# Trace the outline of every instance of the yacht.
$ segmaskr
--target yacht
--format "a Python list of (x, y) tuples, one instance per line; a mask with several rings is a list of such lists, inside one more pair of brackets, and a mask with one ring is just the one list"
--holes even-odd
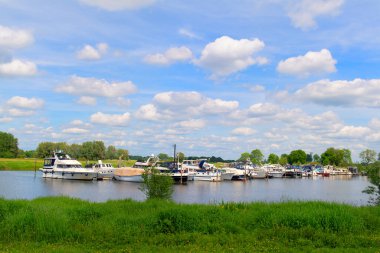
[(108, 179), (112, 179), (114, 175), (115, 168), (113, 167), (111, 163), (104, 163), (100, 160), (97, 161), (99, 162), (91, 166), (97, 173), (97, 179), (99, 180)]
[(275, 164), (267, 164), (262, 167), (267, 171), (269, 177), (276, 178), (282, 178), (284, 176), (285, 172), (285, 168), (283, 166)]
[(65, 179), (76, 180), (92, 180), (97, 179), (97, 172), (92, 168), (83, 168), (80, 162), (72, 158), (68, 155), (61, 151), (57, 151), (59, 152), (54, 152), (53, 157), (45, 158), (43, 168), (38, 169), (43, 173), (43, 178)]
[(155, 166), (158, 161), (158, 157), (151, 154), (145, 162), (137, 162), (131, 167), (123, 167), (115, 169), (113, 179), (120, 181), (133, 182), (143, 182), (143, 178), (142, 176), (145, 171)]

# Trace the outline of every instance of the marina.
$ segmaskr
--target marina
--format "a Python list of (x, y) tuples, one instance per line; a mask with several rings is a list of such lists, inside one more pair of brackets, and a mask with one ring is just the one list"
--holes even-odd
[[(200, 203), (209, 204), (225, 202), (268, 202), (301, 201), (317, 200), (330, 202), (343, 203), (359, 206), (368, 204), (368, 195), (361, 192), (370, 184), (365, 176), (341, 176), (319, 177), (290, 178), (262, 180), (232, 181), (214, 182), (190, 181), (185, 185), (174, 185), (173, 201), (180, 203)], [(104, 202), (108, 200), (129, 199), (144, 201), (146, 196), (139, 190), (141, 183), (125, 182), (113, 180), (96, 181), (66, 180), (42, 178), (39, 172), (27, 171), (0, 171), (0, 196), (9, 199), (32, 199), (47, 196), (67, 196), (97, 202)]]

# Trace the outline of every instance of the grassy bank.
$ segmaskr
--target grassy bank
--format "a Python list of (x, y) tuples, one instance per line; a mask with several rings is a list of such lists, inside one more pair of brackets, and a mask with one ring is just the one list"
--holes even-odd
[(355, 207), (346, 205), (317, 202), (267, 204), (263, 203), (206, 205), (184, 205), (159, 201), (137, 202), (131, 200), (111, 201), (104, 203), (94, 203), (62, 197), (42, 198), (30, 201), (0, 199), (0, 251), (77, 252), (103, 251), (116, 252), (249, 252), (256, 251), (271, 252), (275, 251), (288, 252), (296, 251), (303, 252), (315, 251), (320, 252), (332, 251), (337, 252), (380, 252), (380, 207)]
[[(43, 166), (43, 159), (30, 159), (18, 158), (12, 159), (4, 158), (0, 158), (0, 170), (9, 170), (24, 171), (28, 171), (33, 170), (36, 168), (37, 170)], [(129, 160), (127, 161), (122, 161), (123, 166), (131, 166), (137, 161), (133, 160)], [(115, 168), (118, 166), (118, 160), (105, 160), (102, 162), (112, 163)], [(81, 162), (83, 166), (87, 163), (86, 162), (81, 160)], [(90, 161), (90, 163), (95, 163), (98, 161)]]

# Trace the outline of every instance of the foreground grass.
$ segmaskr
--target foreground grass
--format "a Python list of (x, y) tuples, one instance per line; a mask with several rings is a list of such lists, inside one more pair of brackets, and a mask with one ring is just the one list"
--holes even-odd
[(272, 204), (259, 203), (245, 204), (241, 203), (213, 205), (189, 205), (160, 201), (137, 202), (130, 200), (109, 201), (105, 203), (94, 203), (63, 197), (38, 198), (32, 201), (20, 200), (8, 200), (0, 199), (0, 251), (39, 252), (86, 252), (97, 251), (120, 252), (249, 252), (256, 251), (271, 252), (275, 251), (284, 252), (331, 252), (380, 252), (380, 207), (357, 207), (319, 202), (295, 202)]
[[(43, 164), (43, 159), (35, 159), (13, 158), (0, 158), (0, 170), (24, 171), (30, 171), (36, 169), (42, 168)], [(127, 161), (122, 161), (122, 165), (125, 166), (131, 166), (137, 161), (133, 160), (129, 160)], [(104, 163), (111, 163), (116, 168), (118, 165), (118, 160), (103, 160)], [(86, 161), (79, 161), (81, 162), (84, 167), (86, 163)], [(98, 161), (89, 161), (89, 163), (95, 163)]]

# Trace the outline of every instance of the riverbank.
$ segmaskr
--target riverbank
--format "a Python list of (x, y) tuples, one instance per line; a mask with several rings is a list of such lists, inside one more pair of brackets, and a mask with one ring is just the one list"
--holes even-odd
[(177, 204), (169, 202), (157, 201), (140, 202), (129, 200), (109, 201), (105, 203), (95, 203), (63, 197), (49, 197), (32, 200), (8, 200), (0, 199), (0, 239), (1, 249), (5, 251), (81, 252), (100, 251), (117, 252), (121, 251), (132, 252), (206, 252), (297, 251), (310, 251), (323, 249), (337, 251), (376, 252), (380, 245), (380, 207), (355, 207), (347, 205), (318, 202), (293, 202), (273, 204), (259, 203), (242, 204), (242, 203), (213, 205)]
[[(43, 166), (43, 159), (25, 158), (0, 158), (0, 170), (19, 171), (32, 171), (37, 170)], [(111, 163), (115, 168), (118, 167), (118, 160), (105, 160), (102, 162), (107, 163)], [(126, 161), (122, 161), (123, 166), (132, 166), (136, 161), (134, 160), (130, 160)], [(86, 161), (80, 160), (79, 160), (84, 167), (86, 163)], [(95, 163), (98, 161), (89, 161), (89, 163)]]

